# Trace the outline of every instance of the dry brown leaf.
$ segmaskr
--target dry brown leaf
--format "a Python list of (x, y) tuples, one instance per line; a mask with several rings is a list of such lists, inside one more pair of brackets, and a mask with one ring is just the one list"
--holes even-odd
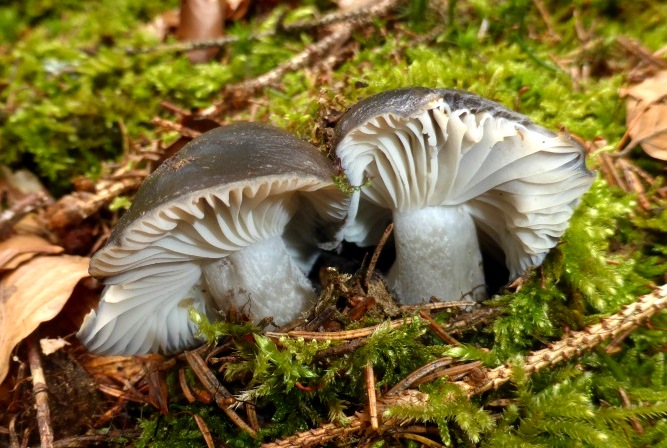
[(0, 191), (6, 195), (6, 201), (10, 207), (22, 199), (31, 194), (40, 192), (51, 198), (47, 190), (41, 183), (35, 174), (27, 170), (23, 169), (12, 172), (8, 167), (0, 164)]
[(0, 384), (8, 373), (11, 352), (18, 343), (33, 332), (41, 323), (50, 320), (58, 314), (67, 301), (77, 283), (88, 274), (89, 258), (66, 255), (58, 256), (41, 256), (33, 259), (0, 278), (0, 348)]
[(621, 90), (621, 95), (627, 96), (627, 124), (629, 134), (632, 140), (628, 146), (633, 147), (640, 144), (645, 152), (652, 157), (662, 160), (667, 160), (667, 71), (662, 70), (652, 77), (646, 79), (640, 83)]
[(0, 242), (0, 271), (16, 269), (21, 264), (40, 254), (45, 255), (59, 254), (63, 252), (63, 248), (57, 245), (53, 245), (46, 240), (36, 235), (15, 235), (4, 241)]
[[(180, 19), (177, 34), (179, 40), (184, 41), (197, 41), (213, 39), (222, 36), (224, 21), (224, 15), (225, 11), (219, 0), (181, 0)], [(189, 58), (192, 62), (205, 62), (211, 59), (218, 52), (218, 48), (207, 48), (209, 49), (193, 50), (187, 53)]]

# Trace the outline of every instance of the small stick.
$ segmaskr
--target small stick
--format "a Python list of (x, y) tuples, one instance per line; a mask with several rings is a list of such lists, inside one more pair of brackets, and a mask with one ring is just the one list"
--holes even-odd
[(412, 440), (419, 442), (421, 445), (433, 448), (445, 448), (445, 446), (430, 439), (426, 437), (417, 434), (409, 433), (396, 433), (396, 437)]
[(48, 401), (48, 388), (43, 370), (39, 353), (39, 346), (36, 341), (34, 336), (28, 340), (28, 358), (32, 377), (33, 391), (37, 413), (38, 428), (40, 435), (41, 448), (52, 448), (54, 439), (51, 423), (50, 411)]
[(197, 353), (193, 351), (186, 351), (185, 356), (188, 363), (197, 377), (206, 388), (215, 395), (215, 401), (221, 408), (229, 406), (236, 403), (236, 399), (234, 397), (218, 380), (208, 367), (202, 357)]
[(465, 376), (469, 372), (474, 369), (478, 369), (483, 365), (481, 361), (477, 361), (455, 366), (441, 370), (436, 370), (427, 375), (424, 376), (415, 382), (414, 385), (418, 385), (434, 381), (444, 376), (448, 376), (450, 380), (457, 380)]
[(187, 401), (192, 404), (192, 403), (196, 402), (196, 399), (191, 391), (186, 379), (185, 373), (185, 369), (181, 368), (178, 372), (179, 384)]
[(435, 302), (426, 304), (416, 305), (403, 305), (400, 309), (407, 312), (418, 310), (428, 310), (430, 311), (442, 309), (464, 307), (477, 307), (481, 306), (477, 303), (464, 301), (445, 301), (441, 302)]
[[(296, 32), (330, 25), (343, 22), (364, 24), (368, 22), (370, 18), (376, 17), (382, 15), (396, 3), (396, 1), (383, 1), (381, 2), (372, 2), (369, 4), (363, 5), (358, 8), (351, 10), (336, 11), (327, 14), (318, 19), (312, 20), (304, 20), (288, 24), (282, 26), (282, 29), (288, 32)], [(389, 7), (387, 4), (391, 4)]]
[(150, 121), (157, 126), (167, 129), (175, 131), (181, 134), (182, 136), (194, 139), (202, 134), (201, 132), (192, 129), (177, 123), (159, 117), (155, 117)]
[[(624, 307), (621, 311), (579, 331), (569, 333), (569, 335), (561, 340), (551, 344), (547, 348), (533, 352), (529, 355), (524, 357), (524, 370), (529, 373), (534, 373), (575, 356), (579, 356), (585, 351), (591, 350), (602, 342), (614, 338), (630, 329), (634, 329), (661, 310), (667, 307), (667, 285), (663, 285), (651, 293), (640, 297), (633, 303)], [(512, 368), (511, 366), (501, 366), (485, 371), (486, 379), (481, 385), (470, 384), (465, 381), (454, 382), (471, 396), (493, 389), (496, 389), (510, 380)]]
[(349, 353), (353, 352), (360, 347), (366, 344), (366, 341), (362, 339), (354, 339), (349, 342), (339, 345), (328, 348), (320, 351), (315, 355), (315, 359), (318, 360), (324, 359), (328, 357), (338, 357), (343, 355)]
[(391, 389), (387, 392), (385, 396), (388, 397), (395, 395), (409, 388), (418, 380), (436, 370), (451, 365), (454, 361), (454, 359), (450, 357), (444, 357), (431, 362), (419, 368), (400, 381)]
[(377, 403), (375, 387), (375, 379), (372, 362), (371, 364), (370, 360), (366, 365), (365, 369), (366, 375), (366, 385), (368, 397), (369, 405), (369, 412), (371, 428), (375, 430), (379, 429)]
[(29, 194), (17, 202), (10, 208), (1, 212), (0, 215), (0, 241), (6, 239), (11, 233), (12, 226), (18, 222), (27, 214), (45, 205), (52, 203), (52, 199), (48, 197), (46, 193), (39, 191), (34, 193)]
[(419, 314), (422, 318), (428, 322), (430, 329), (436, 333), (441, 340), (448, 344), (453, 345), (461, 345), (460, 342), (451, 336), (432, 318), (428, 312), (422, 310)]
[(363, 285), (366, 292), (375, 268), (380, 254), (393, 230), (393, 223), (390, 223), (386, 228), (372, 256), (368, 266), (365, 273)]
[(556, 32), (551, 15), (542, 0), (533, 0), (533, 4), (534, 4), (547, 27), (548, 33), (553, 39), (557, 41), (561, 39), (561, 36)]
[(261, 428), (259, 422), (256, 410), (256, 406), (252, 403), (246, 402), (245, 405), (247, 419), (250, 425), (255, 431), (259, 432)]
[(253, 438), (257, 438), (257, 432), (246, 423), (230, 406), (237, 402), (233, 396), (218, 380), (210, 370), (201, 356), (195, 351), (186, 351), (185, 356), (188, 363), (191, 367), (198, 378), (207, 389), (213, 393), (216, 403), (231, 420), (240, 428), (245, 431)]
[(388, 325), (391, 329), (412, 323), (415, 318), (403, 318), (403, 319), (384, 323), (369, 327), (359, 329), (336, 332), (321, 332), (295, 331), (290, 331), (286, 333), (270, 332), (265, 332), (265, 336), (276, 339), (281, 337), (300, 338), (311, 340), (342, 340), (355, 339), (369, 336), (379, 329)]
[[(542, 350), (537, 351), (524, 358), (524, 369), (529, 374), (535, 373), (546, 367), (552, 366), (571, 357), (580, 355), (605, 340), (612, 338), (629, 329), (634, 329), (644, 321), (667, 307), (667, 285), (663, 285), (652, 293), (638, 298), (634, 303), (627, 306), (617, 313), (578, 332), (573, 332), (559, 341)], [(330, 422), (316, 429), (308, 430), (262, 446), (266, 448), (292, 448), (321, 445), (330, 441), (360, 433), (365, 427), (361, 418), (353, 416), (346, 427), (340, 427)], [(486, 375), (485, 382), (478, 386), (465, 381), (453, 382), (470, 396), (482, 393), (490, 389), (498, 387), (510, 380), (512, 367), (501, 366), (496, 368), (482, 370)], [(419, 407), (427, 406), (429, 396), (418, 391), (400, 389), (400, 392), (393, 392), (393, 402)], [(392, 420), (391, 425), (385, 422), (381, 430), (403, 423), (398, 420)], [(398, 390), (405, 383), (404, 379), (394, 388)]]
[(203, 418), (198, 414), (192, 414), (197, 425), (205, 441), (208, 448), (215, 448), (215, 446), (210, 430), (207, 425)]
[(450, 334), (461, 334), (466, 330), (482, 323), (487, 322), (501, 314), (502, 310), (500, 308), (490, 307), (485, 308), (481, 308), (473, 311), (467, 314), (462, 318), (442, 325), (443, 330), (444, 330)]

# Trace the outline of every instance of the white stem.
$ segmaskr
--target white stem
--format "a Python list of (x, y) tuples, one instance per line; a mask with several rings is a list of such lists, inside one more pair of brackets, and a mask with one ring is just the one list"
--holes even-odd
[(403, 303), (412, 304), (427, 302), (432, 295), (442, 300), (482, 300), (486, 297), (485, 282), (481, 254), (474, 222), (464, 206), (440, 206), (420, 209), (407, 212), (394, 212), (393, 218), (396, 253), (396, 260), (389, 273), (389, 282)]
[(232, 309), (245, 313), (255, 322), (269, 316), (273, 317), (276, 324), (281, 325), (287, 323), (309, 307), (315, 299), (316, 295), (310, 282), (289, 255), (281, 237), (274, 237), (253, 244), (234, 254), (203, 267), (204, 277), (216, 309), (227, 312)]

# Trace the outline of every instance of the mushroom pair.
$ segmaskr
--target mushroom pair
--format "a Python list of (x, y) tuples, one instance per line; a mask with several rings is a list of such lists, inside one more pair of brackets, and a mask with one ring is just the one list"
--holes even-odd
[(132, 207), (121, 217), (105, 247), (96, 253), (90, 264), (90, 275), (104, 279), (105, 287), (97, 312), (90, 311), (77, 335), (88, 350), (102, 354), (141, 354), (153, 352), (174, 353), (196, 344), (196, 326), (189, 318), (190, 306), (214, 320), (233, 309), (245, 312), (255, 321), (271, 316), (277, 324), (284, 324), (306, 309), (315, 298), (315, 292), (306, 275), (316, 258), (318, 245), (326, 246), (338, 230), (346, 215), (348, 199), (335, 185), (330, 162), (315, 147), (295, 138), (284, 131), (265, 125), (244, 123), (214, 129), (191, 141), (174, 156), (167, 160), (145, 180), (135, 197)]
[(415, 305), (434, 296), (448, 300), (481, 300), (487, 296), (480, 247), (504, 259), (512, 279), (530, 267), (539, 265), (564, 232), (580, 196), (589, 188), (595, 175), (584, 167), (584, 150), (564, 132), (556, 134), (495, 103), (464, 92), (442, 89), (409, 88), (384, 92), (357, 103), (341, 118), (335, 133), (335, 152), (350, 183), (359, 186), (349, 198), (334, 185), (331, 164), (316, 148), (270, 126), (255, 124), (240, 124), (214, 129), (191, 141), (145, 180), (128, 212), (122, 216), (107, 245), (92, 258), (89, 272), (103, 279), (106, 285), (98, 311), (88, 314), (77, 336), (90, 351), (105, 354), (173, 353), (195, 344), (195, 324), (187, 318), (190, 306), (214, 319), (234, 309), (241, 309), (255, 321), (271, 316), (278, 325), (290, 320), (306, 309), (316, 294), (305, 274), (312, 266), (319, 247), (331, 249), (343, 238), (361, 246), (376, 245), (386, 225), (393, 220), (396, 260), (387, 277), (402, 302)]
[(346, 225), (343, 231), (344, 238), (361, 246), (376, 245), (388, 221), (393, 221), (396, 259), (388, 274), (389, 283), (403, 303), (416, 304), (435, 296), (445, 300), (480, 300), (486, 297), (485, 274), (483, 270), (481, 248), (504, 260), (512, 280), (532, 266), (538, 266), (563, 234), (580, 196), (589, 189), (596, 175), (585, 168), (585, 150), (564, 132), (554, 133), (532, 123), (528, 118), (490, 101), (465, 92), (445, 89), (405, 88), (381, 93), (361, 101), (347, 111), (338, 124), (335, 136), (336, 154), (350, 183), (360, 187), (353, 193)]

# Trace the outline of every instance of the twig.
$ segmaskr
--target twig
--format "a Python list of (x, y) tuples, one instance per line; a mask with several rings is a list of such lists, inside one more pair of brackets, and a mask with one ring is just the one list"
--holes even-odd
[(250, 425), (255, 431), (259, 432), (261, 428), (259, 422), (256, 410), (256, 406), (252, 403), (246, 402), (245, 405), (247, 419)]
[(29, 213), (39, 208), (52, 202), (52, 199), (45, 193), (40, 191), (29, 194), (17, 202), (10, 208), (1, 212), (0, 215), (0, 241), (4, 240), (10, 235), (12, 227), (23, 217)]
[[(535, 373), (546, 367), (552, 366), (560, 362), (580, 355), (584, 352), (590, 350), (602, 342), (614, 338), (630, 329), (638, 327), (641, 323), (654, 315), (659, 311), (667, 307), (667, 285), (663, 285), (652, 293), (640, 297), (633, 303), (625, 307), (619, 312), (603, 320), (580, 331), (570, 333), (567, 337), (551, 345), (547, 348), (533, 352), (524, 358), (523, 369), (530, 374)], [(486, 378), (481, 385), (474, 385), (464, 381), (456, 382), (460, 387), (470, 395), (475, 395), (491, 389), (496, 389), (510, 380), (512, 367), (508, 366), (500, 366), (486, 372)]]
[(343, 25), (337, 30), (333, 32), (319, 41), (311, 45), (293, 57), (285, 63), (266, 73), (256, 78), (241, 82), (233, 85), (227, 86), (223, 95), (224, 100), (200, 112), (197, 117), (205, 117), (209, 118), (223, 114), (229, 106), (230, 98), (235, 98), (235, 102), (242, 102), (261, 89), (278, 81), (286, 74), (290, 72), (296, 71), (304, 67), (317, 57), (330, 53), (332, 48), (348, 40), (351, 35), (353, 28), (349, 25)]
[(369, 405), (369, 413), (371, 428), (376, 431), (379, 428), (377, 406), (377, 403), (375, 385), (375, 377), (372, 363), (368, 362), (365, 367), (366, 377), (366, 385), (368, 397)]
[(175, 131), (179, 133), (183, 136), (191, 138), (197, 138), (202, 133), (177, 123), (158, 117), (154, 117), (152, 120), (152, 123), (160, 127)]
[(441, 302), (435, 302), (426, 304), (414, 305), (404, 305), (400, 307), (401, 311), (409, 312), (419, 310), (426, 310), (430, 311), (442, 309), (464, 307), (477, 307), (480, 305), (472, 302), (460, 301), (443, 301)]
[(386, 228), (372, 256), (365, 273), (363, 284), (364, 289), (367, 291), (369, 283), (374, 272), (378, 260), (381, 252), (393, 230), (393, 223), (390, 223)]
[(185, 351), (185, 358), (195, 374), (205, 387), (214, 394), (214, 398), (216, 403), (231, 420), (240, 428), (245, 431), (253, 438), (257, 438), (257, 432), (246, 423), (230, 406), (236, 403), (236, 399), (231, 394), (218, 380), (210, 370), (201, 356), (195, 351)]
[(414, 321), (414, 318), (405, 318), (395, 321), (387, 322), (370, 327), (367, 327), (359, 329), (336, 332), (320, 332), (296, 331), (290, 331), (286, 333), (270, 332), (266, 332), (265, 336), (276, 339), (281, 337), (302, 338), (309, 340), (342, 340), (355, 339), (369, 336), (379, 329), (387, 326), (391, 329), (410, 324)]
[(481, 361), (475, 361), (461, 365), (457, 365), (446, 369), (439, 370), (435, 370), (429, 374), (422, 377), (415, 381), (414, 386), (434, 381), (445, 376), (449, 377), (450, 380), (457, 380), (464, 377), (469, 373), (473, 371), (479, 372), (480, 367), (483, 365)]
[[(296, 32), (310, 29), (323, 27), (337, 23), (345, 22), (349, 24), (355, 24), (362, 25), (369, 22), (369, 18), (377, 17), (384, 14), (398, 2), (394, 1), (389, 2), (384, 1), (382, 2), (372, 2), (369, 4), (363, 5), (358, 8), (351, 10), (336, 11), (325, 15), (318, 19), (312, 20), (304, 20), (282, 25), (282, 29), (288, 32)], [(387, 3), (391, 3), (391, 6), (387, 7)]]
[(330, 55), (335, 47), (340, 46), (350, 38), (354, 30), (391, 10), (400, 0), (379, 0), (368, 6), (357, 19), (338, 24), (329, 35), (310, 45), (283, 64), (268, 72), (256, 78), (226, 87), (223, 99), (219, 103), (199, 112), (198, 117), (211, 117), (220, 115), (226, 111), (230, 103), (243, 101), (260, 90), (279, 81), (286, 74), (300, 69), (312, 63), (315, 59)]
[(460, 343), (446, 332), (442, 328), (430, 315), (427, 311), (421, 310), (419, 314), (422, 318), (428, 322), (430, 329), (436, 333), (436, 335), (447, 344), (454, 345), (460, 345)]
[(39, 353), (39, 346), (35, 339), (35, 335), (28, 340), (28, 357), (32, 379), (34, 397), (37, 415), (37, 419), (40, 436), (41, 448), (53, 448), (54, 437), (51, 425), (50, 411), (48, 401), (48, 388), (43, 370)]
[(473, 327), (488, 322), (501, 314), (504, 311), (498, 307), (488, 307), (474, 310), (468, 313), (461, 318), (442, 325), (443, 330), (450, 334), (460, 334)]
[(318, 428), (305, 431), (274, 442), (262, 444), (262, 448), (304, 448), (317, 446), (321, 446), (330, 441), (344, 438), (350, 435), (360, 432), (364, 427), (361, 419), (357, 417), (353, 417), (348, 425), (342, 427), (332, 423), (323, 425)]
[(416, 441), (420, 443), (423, 446), (434, 448), (445, 448), (445, 446), (430, 439), (426, 437), (417, 434), (409, 433), (398, 433), (396, 436), (400, 438), (403, 438)]
[(384, 395), (387, 397), (397, 395), (410, 387), (425, 376), (444, 367), (451, 365), (454, 361), (454, 359), (450, 357), (444, 357), (431, 362), (419, 368), (400, 381)]
[(179, 384), (184, 395), (189, 404), (191, 404), (197, 401), (191, 390), (187, 382), (185, 374), (185, 368), (180, 368), (178, 372)]
[(106, 182), (100, 185), (100, 190), (94, 194), (83, 192), (75, 192), (62, 198), (53, 205), (47, 212), (49, 228), (53, 230), (62, 229), (72, 226), (76, 226), (88, 217), (100, 210), (104, 204), (108, 203), (117, 197), (128, 192), (138, 189), (143, 180), (143, 176), (138, 175), (136, 176), (123, 178), (111, 183)]
[[(638, 298), (634, 303), (625, 307), (619, 312), (581, 331), (571, 333), (566, 337), (544, 349), (532, 353), (523, 359), (523, 368), (529, 374), (535, 373), (544, 368), (549, 367), (593, 348), (604, 341), (613, 338), (630, 329), (635, 329), (644, 321), (667, 307), (667, 285), (663, 285), (652, 293)], [(348, 426), (340, 427), (331, 423), (324, 425), (317, 429), (306, 431), (272, 443), (263, 445), (266, 448), (290, 448), (314, 446), (340, 438), (354, 435), (364, 429), (363, 419), (358, 416), (350, 417)], [(485, 371), (485, 379), (473, 385), (471, 380), (453, 382), (470, 396), (482, 393), (493, 388), (497, 388), (509, 381), (511, 377), (511, 366), (502, 366)], [(386, 407), (398, 404), (423, 407), (428, 405), (428, 395), (412, 389), (403, 389), (406, 383), (411, 383), (410, 376), (398, 384), (382, 400), (382, 406)], [(402, 422), (394, 419), (384, 422), (378, 431), (383, 431)]]
[(212, 437), (210, 430), (207, 425), (203, 418), (198, 414), (192, 414), (195, 421), (203, 437), (208, 448), (215, 448), (215, 444)]
[(534, 4), (547, 27), (548, 33), (550, 37), (557, 41), (561, 39), (561, 36), (556, 32), (551, 15), (542, 0), (533, 0), (533, 4)]

